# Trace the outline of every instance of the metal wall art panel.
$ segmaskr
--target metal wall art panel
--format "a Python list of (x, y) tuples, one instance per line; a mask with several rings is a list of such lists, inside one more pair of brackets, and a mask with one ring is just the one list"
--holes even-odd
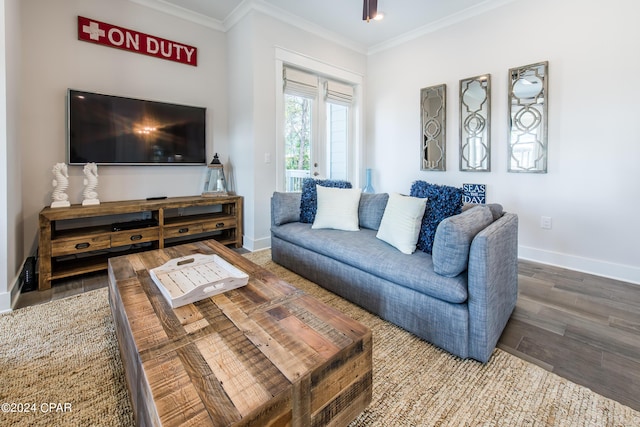
[(459, 96), (460, 112), (460, 171), (491, 171), (490, 159), (491, 149), (490, 133), (491, 111), (491, 82), (490, 73), (479, 76), (460, 80)]
[(509, 157), (508, 172), (547, 173), (547, 136), (548, 100), (548, 61), (538, 63), (510, 69), (509, 74), (509, 97), (508, 101), (510, 126), (509, 141)]
[(445, 136), (446, 100), (446, 84), (434, 86), (421, 89), (421, 101), (420, 105), (421, 117), (421, 170), (436, 171), (446, 171), (446, 140)]

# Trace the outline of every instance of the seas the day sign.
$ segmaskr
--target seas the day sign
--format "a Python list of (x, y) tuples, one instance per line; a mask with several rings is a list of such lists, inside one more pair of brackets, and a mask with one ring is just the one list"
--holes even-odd
[(463, 184), (463, 202), (467, 203), (486, 204), (486, 184)]
[(110, 24), (80, 16), (78, 16), (78, 39), (84, 41), (121, 49), (190, 65), (197, 66), (197, 48), (195, 47)]

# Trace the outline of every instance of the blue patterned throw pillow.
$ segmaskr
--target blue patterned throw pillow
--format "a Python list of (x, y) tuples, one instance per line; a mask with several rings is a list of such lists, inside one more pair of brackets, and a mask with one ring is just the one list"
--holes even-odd
[(432, 253), (433, 244), (437, 227), (442, 220), (448, 217), (461, 213), (463, 202), (463, 189), (450, 186), (431, 184), (424, 181), (416, 181), (411, 185), (410, 195), (413, 197), (428, 198), (417, 245), (417, 249), (421, 250), (428, 253)]
[(316, 184), (324, 187), (341, 188), (353, 188), (350, 182), (338, 180), (318, 180), (311, 178), (304, 178), (302, 186), (302, 191), (300, 207), (300, 222), (305, 223), (313, 223), (314, 221), (317, 210), (317, 197)]

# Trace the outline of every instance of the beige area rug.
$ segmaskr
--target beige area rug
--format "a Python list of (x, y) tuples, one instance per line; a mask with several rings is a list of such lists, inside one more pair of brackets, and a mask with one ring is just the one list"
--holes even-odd
[[(365, 311), (270, 261), (270, 251), (248, 254), (247, 257), (324, 302), (337, 308), (370, 327), (373, 332), (374, 349), (373, 353), (374, 377), (372, 405), (351, 425), (361, 426), (640, 426), (640, 413), (497, 349), (488, 365), (458, 359)], [(18, 310), (0, 317), (0, 426), (134, 426), (129, 399), (109, 308), (106, 288), (62, 300)]]

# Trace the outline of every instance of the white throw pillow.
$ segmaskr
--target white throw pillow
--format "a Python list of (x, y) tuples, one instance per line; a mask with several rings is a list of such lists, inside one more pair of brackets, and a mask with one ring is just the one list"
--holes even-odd
[(361, 189), (351, 189), (333, 188), (316, 185), (317, 197), (317, 212), (312, 227), (314, 229), (329, 228), (347, 231), (359, 231), (359, 226), (358, 210), (361, 193)]
[(376, 237), (386, 242), (395, 247), (403, 253), (408, 254), (412, 254), (415, 250), (426, 206), (427, 198), (421, 198), (406, 196), (396, 193), (391, 193), (383, 215), (379, 229)]

